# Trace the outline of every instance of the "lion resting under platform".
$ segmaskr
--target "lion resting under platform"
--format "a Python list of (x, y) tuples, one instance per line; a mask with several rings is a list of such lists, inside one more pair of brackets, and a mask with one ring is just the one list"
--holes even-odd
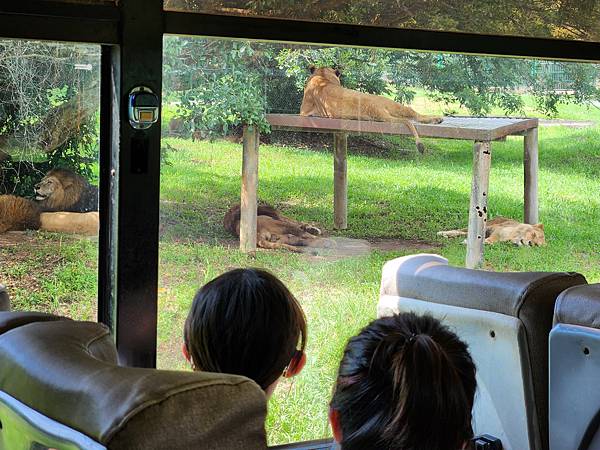
[(415, 139), (418, 150), (423, 153), (425, 149), (414, 125), (411, 120), (423, 123), (435, 124), (443, 122), (443, 118), (438, 116), (425, 116), (418, 113), (411, 108), (396, 102), (388, 98), (341, 87), (340, 72), (331, 68), (316, 68), (312, 65), (309, 69), (311, 73), (304, 90), (304, 95), (299, 115), (345, 119), (388, 122), (399, 122), (404, 124), (408, 127)]
[[(266, 249), (285, 249), (294, 252), (302, 253), (302, 247), (329, 247), (328, 240), (321, 238), (321, 230), (313, 226), (286, 217), (270, 206), (266, 205), (258, 205), (257, 210), (257, 246)], [(230, 208), (225, 215), (223, 223), (226, 230), (239, 238), (240, 232), (240, 219), (241, 213), (239, 203)]]
[[(545, 245), (545, 238), (544, 227), (541, 223), (533, 225), (521, 223), (511, 219), (499, 216), (491, 220), (486, 223), (486, 236), (485, 243), (490, 244), (497, 242), (511, 242), (519, 246), (525, 245), (532, 246), (538, 246)], [(450, 238), (450, 237), (467, 236), (467, 228), (438, 232), (437, 235)]]

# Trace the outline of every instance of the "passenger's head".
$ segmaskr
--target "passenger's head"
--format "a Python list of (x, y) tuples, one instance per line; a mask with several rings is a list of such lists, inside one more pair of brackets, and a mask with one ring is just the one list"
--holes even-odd
[(282, 282), (269, 272), (258, 269), (235, 269), (223, 274), (206, 284), (197, 292), (185, 323), (184, 334), (184, 353), (196, 370), (244, 375), (252, 379), (270, 396), (280, 376), (293, 376), (301, 370), (305, 362), (306, 324), (305, 316), (299, 303)]
[(473, 402), (476, 387), (475, 368), (467, 347), (454, 333), (431, 316), (417, 316), (411, 312), (375, 320), (348, 342), (341, 362), (330, 408), (330, 419), (336, 440), (341, 443), (343, 450), (368, 449), (403, 450), (456, 450), (464, 448), (473, 434), (471, 424)]

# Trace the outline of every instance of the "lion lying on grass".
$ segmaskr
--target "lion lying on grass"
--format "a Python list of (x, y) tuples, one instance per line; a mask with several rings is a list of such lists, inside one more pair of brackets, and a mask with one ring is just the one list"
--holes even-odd
[(83, 177), (65, 169), (53, 169), (47, 173), (41, 181), (35, 187), (36, 201), (10, 195), (0, 195), (0, 234), (9, 231), (37, 230), (90, 235), (97, 234), (99, 225), (98, 208), (98, 191), (96, 187), (89, 184)]
[(45, 211), (89, 212), (98, 210), (98, 191), (97, 187), (90, 185), (85, 178), (67, 169), (51, 169), (35, 187), (36, 201), (38, 201), (41, 209)]
[[(266, 249), (285, 249), (294, 252), (302, 253), (302, 247), (322, 247), (327, 246), (327, 241), (319, 237), (322, 233), (320, 229), (310, 225), (302, 223), (286, 217), (281, 214), (273, 208), (267, 205), (259, 205), (257, 209), (257, 246)], [(225, 215), (223, 223), (226, 230), (239, 238), (240, 232), (240, 205), (238, 204), (229, 209)]]
[(443, 122), (443, 118), (438, 116), (425, 116), (418, 113), (411, 108), (384, 97), (348, 89), (341, 86), (340, 77), (340, 72), (331, 68), (316, 68), (312, 65), (309, 69), (311, 73), (304, 90), (304, 95), (300, 112), (301, 116), (313, 116), (333, 118), (389, 122), (399, 122), (405, 124), (414, 136), (418, 150), (423, 153), (425, 149), (411, 120), (422, 123), (435, 124)]
[(37, 203), (31, 200), (11, 195), (0, 195), (0, 234), (9, 231), (39, 230), (46, 231), (85, 235), (97, 235), (99, 226), (99, 217), (98, 212), (77, 213), (69, 212), (42, 212)]
[(72, 234), (91, 236), (97, 235), (99, 230), (99, 214), (96, 210), (85, 213), (63, 212), (45, 212), (40, 215), (40, 230), (45, 231)]
[(11, 195), (0, 195), (0, 234), (9, 231), (20, 231), (29, 229), (36, 230), (40, 228), (40, 208), (36, 203), (28, 199), (23, 198)]
[[(525, 245), (532, 246), (538, 246), (545, 245), (544, 225), (540, 223), (534, 225), (521, 223), (514, 220), (502, 217), (497, 217), (492, 220), (488, 221), (486, 225), (486, 236), (485, 243), (489, 244), (506, 241), (511, 242), (519, 246)], [(462, 229), (445, 231), (441, 231), (437, 233), (439, 236), (450, 237), (467, 236), (467, 228)]]

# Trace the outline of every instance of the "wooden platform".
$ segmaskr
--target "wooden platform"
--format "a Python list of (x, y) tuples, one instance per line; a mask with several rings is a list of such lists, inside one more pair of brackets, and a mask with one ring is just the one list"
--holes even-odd
[[(467, 241), (466, 268), (482, 267), (487, 214), (487, 204), (492, 151), (491, 141), (504, 140), (509, 135), (524, 136), (524, 222), (533, 224), (538, 222), (538, 119), (522, 118), (496, 118), (446, 117), (442, 123), (434, 125), (414, 123), (420, 137), (470, 140), (474, 141), (473, 160), (473, 171)], [(270, 114), (266, 117), (274, 130), (332, 133), (334, 141), (334, 226), (339, 229), (347, 229), (347, 134), (370, 134), (411, 135), (405, 124), (312, 117), (283, 114)], [(258, 133), (253, 127), (245, 127), (242, 178), (240, 238), (240, 250), (250, 253), (256, 251), (256, 212), (258, 176), (258, 152), (259, 138)]]
[[(523, 135), (527, 130), (538, 127), (538, 119), (453, 117), (445, 117), (441, 124), (424, 124), (414, 123), (418, 133), (422, 137), (456, 139), (479, 141), (490, 141), (503, 139), (509, 135)], [(406, 135), (411, 134), (406, 125), (399, 123), (394, 123), (310, 117), (286, 114), (268, 114), (267, 119), (274, 130), (302, 131), (307, 132), (344, 132), (348, 134), (373, 134)]]

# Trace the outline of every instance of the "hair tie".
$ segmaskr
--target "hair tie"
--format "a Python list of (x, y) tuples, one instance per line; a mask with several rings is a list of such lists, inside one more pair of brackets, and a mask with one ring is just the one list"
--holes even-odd
[(415, 333), (411, 333), (410, 338), (409, 336), (408, 342), (409, 344), (413, 344), (415, 342), (417, 335)]

